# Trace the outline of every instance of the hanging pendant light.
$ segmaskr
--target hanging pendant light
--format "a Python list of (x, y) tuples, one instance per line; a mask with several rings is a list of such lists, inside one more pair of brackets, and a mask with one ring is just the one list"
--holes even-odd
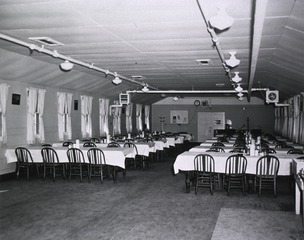
[(122, 81), (118, 76), (116, 72), (114, 74), (115, 77), (112, 81), (113, 84), (118, 85), (122, 83)]
[(243, 97), (244, 94), (241, 92), (240, 92), (236, 95), (239, 97)]
[(240, 85), (241, 84), (237, 84), (237, 88), (236, 86), (235, 90), (240, 93), (241, 91), (242, 93), (243, 89)]
[(60, 64), (60, 68), (65, 71), (70, 71), (73, 67), (74, 66), (73, 63), (72, 63), (67, 60), (64, 61), (64, 62)]
[(235, 75), (231, 80), (236, 83), (239, 83), (242, 79), (243, 78), (239, 77), (239, 72), (235, 72)]
[(240, 64), (240, 60), (235, 57), (236, 52), (235, 51), (231, 51), (230, 53), (229, 51), (230, 57), (227, 61), (226, 59), (226, 63), (229, 67), (233, 68), (239, 65)]
[(150, 90), (149, 89), (147, 85), (146, 83), (142, 89), (143, 92), (146, 93)]
[(211, 26), (221, 31), (231, 27), (234, 21), (234, 20), (231, 16), (230, 17), (226, 11), (226, 8), (223, 6), (219, 6), (218, 9), (218, 11), (216, 15), (210, 18), (209, 22)]

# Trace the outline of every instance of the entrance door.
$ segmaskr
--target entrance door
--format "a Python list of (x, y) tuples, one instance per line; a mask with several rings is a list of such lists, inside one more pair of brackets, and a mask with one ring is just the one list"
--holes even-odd
[(224, 129), (225, 127), (225, 112), (199, 112), (198, 115), (198, 128), (197, 126), (198, 131), (197, 136), (198, 136), (197, 141), (200, 142), (204, 142), (204, 141), (213, 137), (214, 131), (216, 129)]

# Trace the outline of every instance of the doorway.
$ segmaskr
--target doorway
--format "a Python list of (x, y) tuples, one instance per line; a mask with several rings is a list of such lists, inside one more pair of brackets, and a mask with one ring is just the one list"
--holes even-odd
[(198, 117), (197, 121), (198, 125), (197, 129), (198, 129), (197, 137), (197, 141), (200, 142), (204, 142), (204, 141), (213, 137), (214, 131), (216, 129), (224, 129), (225, 127), (225, 112), (199, 112), (197, 117)]

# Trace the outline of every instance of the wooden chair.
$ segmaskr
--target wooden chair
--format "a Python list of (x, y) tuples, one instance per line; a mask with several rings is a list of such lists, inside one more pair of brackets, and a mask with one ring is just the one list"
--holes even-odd
[(138, 154), (138, 150), (135, 144), (130, 142), (128, 142), (123, 145), (124, 148), (131, 148), (133, 149), (133, 153), (129, 154), (126, 158), (126, 162), (129, 167), (130, 165), (136, 169), (138, 165), (141, 169), (142, 165), (141, 160), (139, 155)]
[(88, 147), (92, 148), (92, 147), (96, 148), (97, 147), (95, 143), (90, 141), (87, 141), (83, 143), (83, 147)]
[(246, 157), (241, 154), (235, 154), (230, 156), (229, 156), (226, 161), (225, 170), (224, 181), (224, 185), (227, 189), (227, 195), (229, 195), (232, 188), (241, 188), (244, 196), (245, 192), (246, 180), (246, 175), (247, 161)]
[(62, 143), (62, 146), (65, 147), (73, 146), (74, 143), (71, 141), (66, 141)]
[(80, 149), (76, 148), (70, 148), (67, 150), (67, 154), (69, 162), (69, 180), (71, 180), (71, 176), (79, 176), (80, 180), (81, 182), (83, 178), (83, 177), (88, 169), (88, 167), (85, 161), (83, 153)]
[(47, 170), (49, 170), (50, 176), (52, 176), (53, 181), (55, 181), (56, 173), (56, 169), (60, 171), (64, 178), (65, 178), (65, 165), (64, 163), (60, 163), (59, 160), (57, 153), (53, 148), (49, 147), (45, 147), (41, 149), (41, 153), (43, 161), (43, 177), (45, 180)]
[(91, 137), (90, 142), (97, 143), (101, 143), (101, 140), (98, 138), (92, 138)]
[(296, 149), (294, 148), (289, 150), (288, 149), (287, 154), (304, 154), (303, 150), (299, 149)]
[(267, 155), (270, 154), (276, 154), (276, 150), (272, 148), (263, 148), (262, 147), (261, 152)]
[(258, 196), (260, 196), (262, 188), (263, 189), (273, 189), (274, 195), (276, 198), (277, 194), (277, 176), (280, 164), (279, 160), (276, 156), (272, 155), (267, 155), (259, 158), (257, 162), (256, 168), (255, 185), (255, 189), (258, 188)]
[(197, 154), (194, 160), (195, 178), (195, 194), (197, 194), (199, 186), (200, 187), (208, 187), (210, 190), (211, 195), (213, 195), (213, 187), (214, 189), (213, 183), (214, 185), (215, 164), (214, 160), (212, 156), (208, 154)]
[(102, 169), (106, 166), (106, 162), (104, 153), (101, 149), (97, 148), (91, 148), (87, 151), (87, 155), (89, 160), (89, 165), (88, 174), (89, 182), (91, 181), (92, 177), (99, 177), (101, 182), (102, 184), (103, 182), (104, 175), (103, 173), (104, 169)]
[(206, 152), (225, 152), (225, 150), (221, 147), (215, 146), (213, 146), (209, 148)]
[(119, 143), (115, 142), (112, 142), (108, 143), (107, 147), (121, 147)]
[(27, 148), (23, 147), (17, 147), (15, 150), (15, 154), (17, 158), (16, 171), (16, 175), (18, 180), (19, 178), (20, 172), (21, 170), (25, 170), (26, 174), (26, 179), (29, 180), (30, 176), (30, 171), (34, 169), (36, 170), (38, 178), (39, 176), (39, 171), (38, 164), (34, 163), (30, 152)]
[(221, 142), (216, 142), (212, 143), (212, 146), (225, 147), (225, 144)]

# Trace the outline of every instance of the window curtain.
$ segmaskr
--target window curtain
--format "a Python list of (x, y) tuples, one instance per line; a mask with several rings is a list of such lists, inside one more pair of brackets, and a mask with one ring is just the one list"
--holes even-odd
[(138, 132), (141, 132), (143, 130), (142, 123), (142, 104), (136, 104), (136, 127)]
[(294, 96), (293, 103), (293, 128), (292, 141), (296, 143), (300, 142), (299, 141), (300, 133), (300, 95), (296, 95), (298, 96)]
[(113, 131), (114, 135), (117, 135), (121, 134), (121, 129), (120, 125), (121, 121), (121, 108), (117, 107), (114, 108), (113, 121)]
[(82, 136), (83, 138), (92, 137), (92, 121), (91, 117), (92, 109), (92, 97), (83, 95), (81, 97), (81, 128)]
[(280, 108), (278, 107), (276, 107), (275, 110), (275, 123), (274, 130), (276, 134), (279, 134), (279, 126), (278, 128), (279, 124), (279, 112)]
[(288, 107), (283, 107), (283, 122), (282, 135), (283, 137), (287, 137), (288, 133)]
[(145, 105), (145, 121), (146, 129), (149, 130), (150, 130), (150, 107), (149, 105)]
[(100, 117), (100, 136), (107, 136), (109, 134), (108, 121), (108, 117), (109, 99), (102, 98), (100, 99), (99, 99)]
[(7, 135), (6, 118), (6, 113), (7, 103), (8, 97), (9, 85), (5, 84), (0, 84), (0, 104), (2, 115), (2, 143), (5, 144), (7, 143)]
[(45, 94), (46, 90), (44, 89), (37, 89), (37, 95), (38, 93), (37, 99), (38, 97), (37, 108), (37, 113), (39, 113), (39, 133), (38, 138), (39, 138), (41, 143), (44, 143), (45, 141), (44, 123), (43, 119), (44, 107)]
[(68, 116), (67, 121), (67, 136), (69, 140), (72, 139), (72, 127), (71, 120), (72, 104), (72, 98), (73, 94), (69, 93), (66, 93), (66, 105), (65, 112)]
[(302, 109), (300, 109), (300, 137), (299, 142), (302, 144), (304, 144), (304, 93), (301, 93), (300, 98), (301, 98), (300, 101), (301, 102), (300, 107), (302, 107)]
[(288, 139), (292, 140), (293, 138), (293, 99), (291, 99), (289, 100), (288, 115)]
[(126, 108), (126, 127), (127, 133), (132, 133), (132, 118), (133, 108), (133, 104), (131, 103), (127, 105)]
[(58, 105), (58, 136), (60, 141), (64, 141), (64, 135), (65, 131), (64, 126), (64, 117), (66, 113), (68, 117), (67, 120), (67, 130), (66, 128), (67, 137), (69, 140), (72, 139), (72, 134), (71, 119), (72, 99), (73, 94), (69, 93), (59, 92), (57, 93)]
[(35, 114), (37, 101), (38, 95), (37, 90), (34, 88), (27, 88), (27, 105), (28, 109), (27, 114), (27, 143), (30, 144), (34, 144), (35, 142)]

